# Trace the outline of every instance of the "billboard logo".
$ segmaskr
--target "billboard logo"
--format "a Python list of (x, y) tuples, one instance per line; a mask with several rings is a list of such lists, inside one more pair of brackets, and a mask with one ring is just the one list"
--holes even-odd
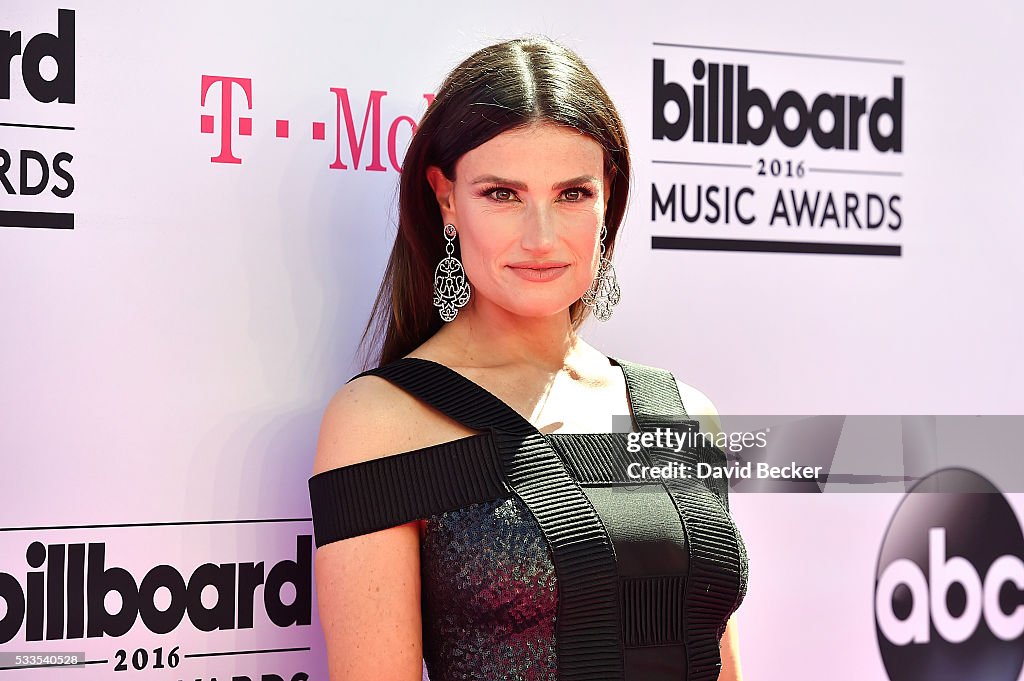
[[(905, 225), (898, 164), (904, 162), (905, 84), (902, 60), (869, 56), (655, 41), (650, 74), (651, 138), (658, 157), (651, 160), (657, 171), (650, 185), (650, 220), (660, 232), (651, 236), (651, 249), (901, 257), (902, 243), (889, 241)], [(836, 69), (819, 68), (823, 60), (844, 64)], [(794, 58), (809, 66), (792, 68)]]
[[(36, 100), (43, 103), (56, 101), (60, 103), (75, 103), (75, 18), (73, 10), (59, 9), (56, 34), (42, 33), (24, 40), (20, 31), (0, 30), (0, 99), (11, 99), (11, 75), (14, 58), (21, 54), (22, 80), (27, 91)], [(57, 66), (56, 76), (50, 78), (44, 77), (43, 60), (50, 57)]]
[[(19, 69), (24, 90), (37, 102), (75, 104), (75, 14), (73, 10), (58, 9), (56, 34), (44, 32), (34, 36), (24, 36), (20, 30), (0, 29), (0, 100), (12, 100), (12, 83)], [(0, 227), (74, 229), (74, 213), (23, 209), (35, 205), (36, 197), (46, 200), (49, 194), (65, 200), (73, 194), (75, 186), (70, 166), (74, 158), (73, 154), (65, 150), (43, 152), (38, 148), (11, 148), (9, 139), (0, 150), (0, 196), (17, 196), (27, 199), (27, 203), (10, 205), (21, 210), (0, 209)], [(55, 125), (50, 121), (4, 120), (0, 124), (6, 127), (49, 131), (42, 134), (59, 136), (75, 129), (71, 125)], [(16, 88), (13, 97), (25, 99), (20, 88)], [(8, 107), (6, 115), (12, 115)]]
[[(892, 97), (879, 97), (869, 106), (867, 97), (824, 93), (816, 95), (810, 105), (799, 91), (789, 88), (774, 102), (762, 88), (750, 87), (749, 66), (711, 63), (698, 59), (693, 62), (692, 73), (695, 81), (689, 95), (684, 85), (666, 80), (664, 59), (653, 59), (653, 139), (680, 140), (692, 129), (692, 142), (764, 145), (773, 132), (786, 147), (796, 147), (803, 143), (809, 131), (816, 145), (822, 149), (857, 150), (861, 143), (859, 135), (861, 117), (866, 115), (868, 136), (876, 151), (901, 153), (902, 149), (902, 100), (903, 78), (892, 77)], [(672, 102), (678, 107), (678, 116), (671, 122), (665, 114), (666, 105)], [(791, 111), (795, 114), (795, 125), (786, 125), (786, 114)], [(758, 111), (759, 124), (751, 126), (750, 113)], [(881, 121), (888, 119), (887, 131), (883, 132)]]
[(1017, 681), (1024, 659), (1024, 539), (1019, 521), (1004, 496), (987, 479), (972, 471), (957, 468), (938, 471), (921, 480), (905, 498), (891, 520), (879, 554), (875, 590), (876, 631), (883, 661), (891, 681), (974, 679)]
[[(56, 640), (124, 636), (140, 621), (153, 634), (168, 634), (177, 629), (186, 618), (198, 631), (251, 629), (260, 604), (270, 621), (280, 628), (311, 624), (312, 536), (298, 535), (295, 542), (295, 560), (284, 558), (268, 568), (264, 561), (236, 563), (205, 563), (186, 573), (168, 564), (156, 565), (140, 576), (116, 565), (107, 565), (107, 546), (102, 542), (45, 545), (37, 540), (28, 546), (24, 557), (29, 568), (23, 584), (13, 573), (0, 572), (0, 645), (10, 642), (24, 630), (24, 641)], [(216, 604), (208, 605), (202, 597), (208, 586), (217, 592)], [(120, 605), (115, 613), (108, 610), (108, 596), (114, 593)], [(286, 587), (295, 594), (290, 604), (282, 595)]]

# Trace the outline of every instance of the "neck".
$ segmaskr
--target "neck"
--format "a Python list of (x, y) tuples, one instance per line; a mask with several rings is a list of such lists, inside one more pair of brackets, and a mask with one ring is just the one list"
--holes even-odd
[(481, 366), (526, 365), (547, 371), (558, 371), (571, 364), (574, 357), (582, 351), (582, 342), (572, 327), (568, 309), (553, 315), (540, 317), (523, 317), (493, 305), (473, 303), (459, 311), (457, 318), (443, 327), (434, 337), (444, 340), (447, 347), (452, 349), (452, 363), (469, 366)]

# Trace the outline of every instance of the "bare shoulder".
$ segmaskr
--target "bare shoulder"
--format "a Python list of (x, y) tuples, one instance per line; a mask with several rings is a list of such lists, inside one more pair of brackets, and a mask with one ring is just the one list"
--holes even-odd
[(313, 474), (385, 455), (390, 445), (387, 434), (392, 431), (394, 415), (400, 407), (399, 396), (384, 380), (374, 376), (363, 376), (350, 381), (337, 390), (324, 409), (318, 441)]
[(677, 377), (676, 381), (682, 402), (688, 415), (699, 422), (701, 431), (716, 435), (722, 432), (718, 410), (708, 396), (697, 388), (681, 381)]
[[(316, 549), (314, 573), (320, 619), (326, 644), (330, 679), (420, 679), (422, 657), (421, 590), (419, 552), (422, 521), (411, 522), (325, 544)], [(361, 376), (340, 387), (325, 406), (314, 463), (313, 474), (405, 451), (411, 428), (403, 426), (403, 413), (416, 407), (414, 398), (378, 376)]]
[(408, 393), (379, 376), (367, 375), (351, 380), (336, 391), (325, 407), (320, 429), (312, 474), (339, 467), (396, 454), (447, 441), (472, 432), (437, 412)]

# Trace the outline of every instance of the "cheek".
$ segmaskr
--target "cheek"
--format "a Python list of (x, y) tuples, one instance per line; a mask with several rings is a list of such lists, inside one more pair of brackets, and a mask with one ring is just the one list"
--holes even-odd
[(574, 231), (575, 236), (574, 241), (574, 248), (579, 255), (586, 260), (589, 260), (592, 253), (596, 252), (600, 247), (600, 230), (601, 221), (593, 215), (588, 214), (584, 219), (580, 220)]
[(485, 264), (490, 261), (492, 255), (488, 249), (486, 243), (477, 243), (471, 240), (467, 240), (463, 245), (462, 259), (465, 265), (469, 270), (471, 274), (478, 272)]
[(460, 241), (461, 259), (469, 276), (479, 278), (486, 273), (497, 260), (502, 253), (507, 250), (507, 245), (503, 246), (506, 241), (499, 232), (483, 221), (472, 225), (467, 224), (465, 231), (460, 232)]

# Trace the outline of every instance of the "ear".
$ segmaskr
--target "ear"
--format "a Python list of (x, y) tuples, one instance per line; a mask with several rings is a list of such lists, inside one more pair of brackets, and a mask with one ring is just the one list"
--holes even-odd
[(438, 202), (443, 221), (446, 223), (456, 223), (453, 187), (455, 183), (446, 177), (439, 167), (435, 166), (429, 166), (426, 171), (426, 176), (427, 180), (434, 192)]

